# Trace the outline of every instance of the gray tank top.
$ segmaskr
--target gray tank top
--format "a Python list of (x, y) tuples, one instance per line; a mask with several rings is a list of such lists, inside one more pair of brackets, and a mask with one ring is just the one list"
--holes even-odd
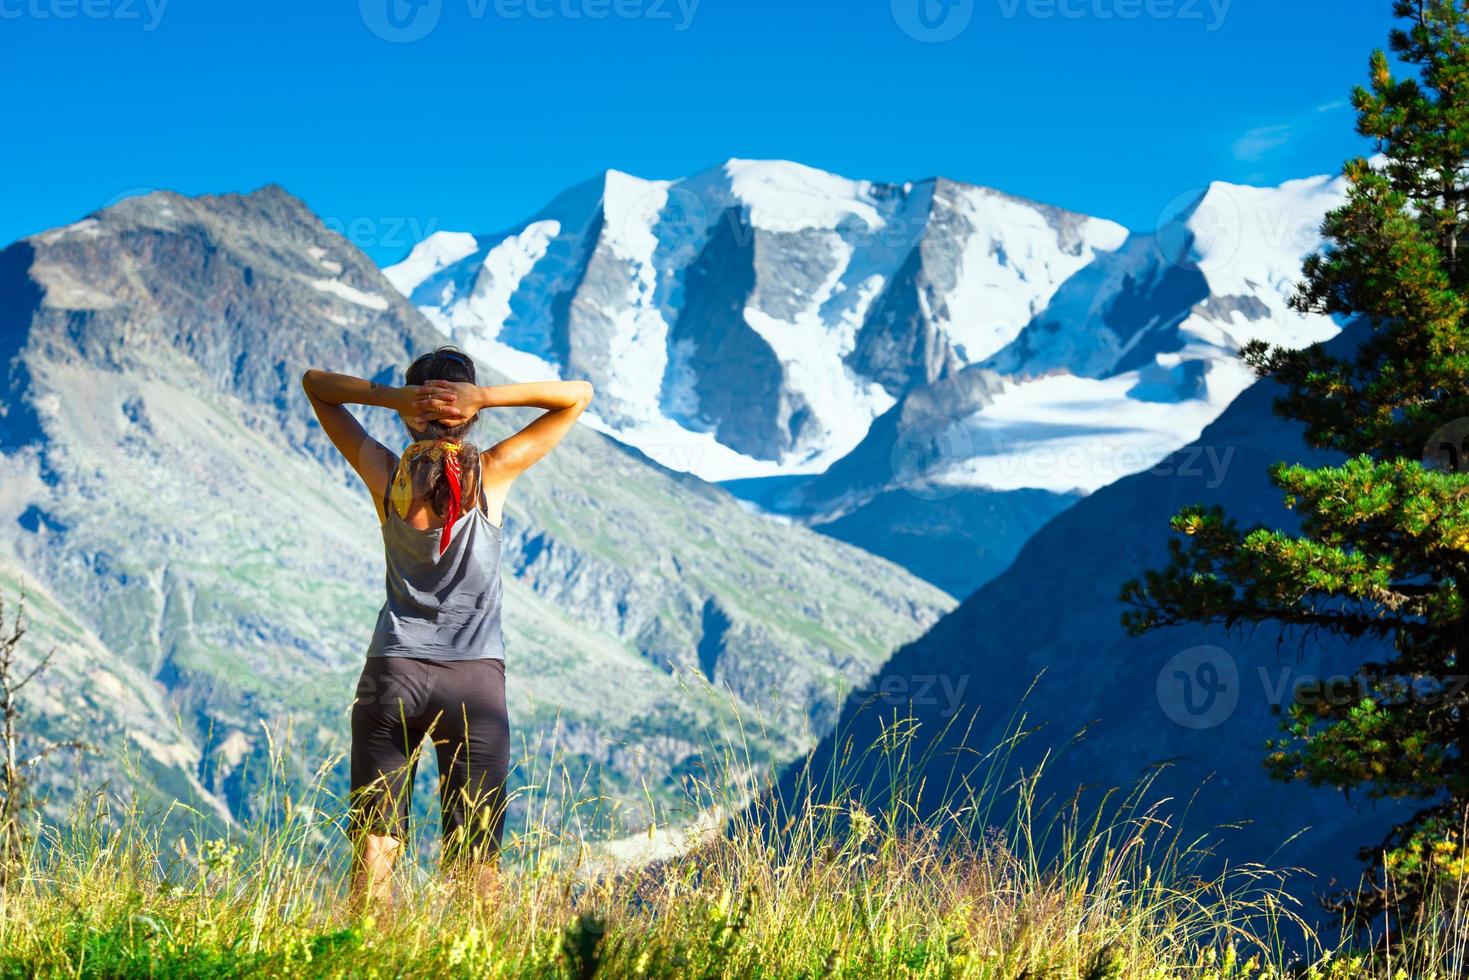
[(447, 549), (439, 555), (441, 528), (416, 529), (401, 518), (390, 501), (384, 500), (385, 517), (382, 527), (386, 565), (386, 596), (367, 653), (367, 657), (403, 657), (438, 660), (505, 659), (501, 619), (503, 588), (500, 571), (502, 531), (488, 520), (481, 478), (478, 502), (455, 521)]

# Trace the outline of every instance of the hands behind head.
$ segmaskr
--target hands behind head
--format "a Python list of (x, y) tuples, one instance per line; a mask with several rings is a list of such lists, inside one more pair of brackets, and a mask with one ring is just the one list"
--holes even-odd
[(453, 427), (465, 424), (475, 417), (479, 409), (477, 386), (469, 383), (434, 380), (418, 386), (407, 386), (404, 390), (408, 398), (408, 407), (400, 410), (399, 414), (410, 427), (418, 428), (427, 423), (434, 422)]

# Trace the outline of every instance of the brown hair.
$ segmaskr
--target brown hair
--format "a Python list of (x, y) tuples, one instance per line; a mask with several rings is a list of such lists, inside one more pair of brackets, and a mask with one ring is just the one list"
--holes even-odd
[[(419, 385), (436, 380), (476, 384), (475, 364), (468, 355), (454, 346), (442, 346), (416, 359), (407, 369), (405, 380), (408, 385)], [(480, 450), (462, 437), (474, 426), (474, 419), (457, 426), (451, 426), (435, 421), (423, 423), (419, 430), (408, 429), (418, 439), (451, 439), (460, 444), (458, 456), (462, 474), (460, 506), (466, 511), (472, 508), (478, 492), (479, 462)], [(409, 472), (415, 497), (429, 505), (437, 515), (448, 513), (450, 489), (442, 465), (437, 464), (426, 455), (420, 455), (410, 463)]]

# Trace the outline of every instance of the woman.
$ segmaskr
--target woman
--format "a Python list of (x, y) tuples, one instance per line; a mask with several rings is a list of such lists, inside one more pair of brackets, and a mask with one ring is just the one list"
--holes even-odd
[[(412, 362), (401, 389), (318, 370), (306, 371), (302, 383), (321, 426), (373, 495), (384, 543), (387, 597), (379, 614), (352, 711), (351, 777), (354, 845), (353, 896), (358, 905), (390, 901), (390, 874), (405, 839), (416, 756), (425, 735), (433, 740), (440, 768), (442, 832), (446, 866), (490, 888), (503, 827), (509, 734), (505, 704), (500, 569), (502, 510), (512, 482), (559, 443), (592, 399), (592, 387), (582, 380), (478, 387), (473, 360), (455, 348), (445, 346)], [(546, 409), (533, 423), (482, 453), (463, 438), (482, 409), (516, 406)], [(346, 406), (354, 404), (380, 406), (399, 412), (413, 440), (400, 458), (369, 436)]]

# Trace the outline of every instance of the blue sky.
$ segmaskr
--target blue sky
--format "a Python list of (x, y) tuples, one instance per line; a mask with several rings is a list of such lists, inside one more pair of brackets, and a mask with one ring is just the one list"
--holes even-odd
[(1389, 0), (413, 0), (0, 0), (0, 78), (8, 95), (0, 154), (0, 242), (65, 223), (137, 189), (166, 188), (192, 193), (251, 189), (275, 181), (303, 198), (379, 261), (390, 261), (435, 229), (497, 231), (528, 216), (562, 189), (609, 166), (648, 177), (684, 176), (732, 156), (792, 159), (855, 177), (908, 181), (941, 173), (1149, 229), (1168, 201), (1213, 179), (1266, 183), (1338, 169), (1343, 158), (1364, 149), (1345, 101), (1390, 27)]

